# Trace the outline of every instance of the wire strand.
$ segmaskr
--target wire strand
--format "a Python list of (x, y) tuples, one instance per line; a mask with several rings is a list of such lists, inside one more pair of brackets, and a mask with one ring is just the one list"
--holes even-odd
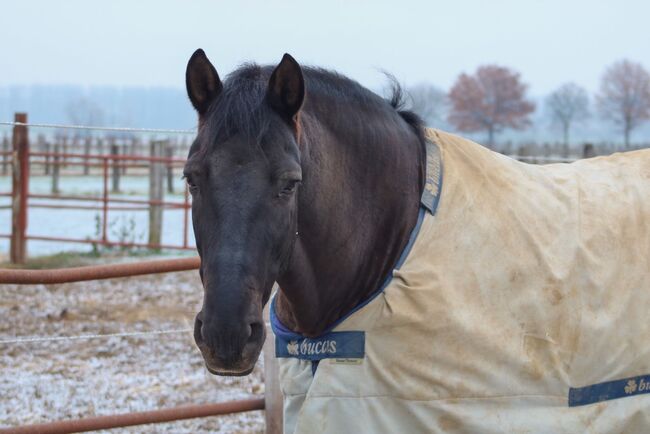
[(184, 130), (176, 129), (165, 129), (143, 128), (117, 127), (86, 126), (82, 125), (71, 125), (59, 124), (37, 123), (7, 122), (0, 121), (0, 125), (11, 126), (22, 126), (40, 128), (51, 128), (64, 129), (85, 130), (109, 131), (120, 132), (129, 132), (152, 133), (188, 134), (197, 134), (195, 129)]
[(20, 337), (0, 340), (0, 345), (42, 342), (74, 340), (95, 339), (100, 338), (121, 337), (129, 337), (153, 335), (174, 334), (187, 333), (192, 331), (191, 327), (182, 329), (160, 330), (137, 332), (125, 332), (106, 334), (91, 334), (85, 335), (65, 336), (43, 337), (38, 336), (26, 337)]

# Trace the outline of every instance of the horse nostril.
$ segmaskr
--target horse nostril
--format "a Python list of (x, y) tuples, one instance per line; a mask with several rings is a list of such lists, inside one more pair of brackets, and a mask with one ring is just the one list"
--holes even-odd
[(250, 334), (248, 338), (248, 342), (258, 342), (263, 336), (263, 323), (257, 322), (249, 324), (250, 330)]

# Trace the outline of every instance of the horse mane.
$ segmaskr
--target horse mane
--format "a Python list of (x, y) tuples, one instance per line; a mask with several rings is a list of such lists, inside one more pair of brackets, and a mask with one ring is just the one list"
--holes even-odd
[(391, 95), (389, 101), (390, 105), (395, 109), (402, 118), (413, 130), (421, 141), (424, 142), (424, 123), (421, 117), (413, 111), (405, 109), (407, 103), (405, 93), (401, 85), (394, 75), (384, 71), (384, 74), (387, 78), (389, 82), (389, 86), (391, 91)]
[[(275, 66), (244, 63), (226, 77), (222, 93), (211, 106), (206, 117), (205, 130), (226, 138), (238, 133), (251, 138), (259, 138), (269, 129), (269, 117), (265, 105), (260, 103), (264, 98), (269, 79)], [(383, 98), (351, 79), (337, 72), (318, 67), (301, 66), (307, 87), (307, 100), (313, 94), (315, 99), (322, 98), (334, 98), (337, 102), (361, 106), (365, 110), (388, 113), (391, 111), (397, 114), (414, 132), (420, 140), (424, 143), (424, 124), (418, 115), (404, 108), (406, 104), (404, 91), (394, 76), (387, 74), (391, 91), (390, 98)]]

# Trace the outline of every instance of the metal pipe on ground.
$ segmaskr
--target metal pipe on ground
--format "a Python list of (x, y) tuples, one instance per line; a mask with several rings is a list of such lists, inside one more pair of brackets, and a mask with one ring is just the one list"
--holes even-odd
[(0, 284), (52, 284), (96, 280), (173, 272), (184, 271), (196, 269), (200, 266), (200, 257), (162, 260), (130, 263), (67, 268), (44, 270), (0, 269)]
[(58, 434), (83, 432), (155, 423), (169, 422), (179, 420), (238, 413), (265, 409), (265, 402), (263, 398), (235, 401), (221, 403), (185, 406), (159, 410), (113, 415), (91, 417), (82, 419), (58, 421), (55, 422), (0, 429), (0, 434)]

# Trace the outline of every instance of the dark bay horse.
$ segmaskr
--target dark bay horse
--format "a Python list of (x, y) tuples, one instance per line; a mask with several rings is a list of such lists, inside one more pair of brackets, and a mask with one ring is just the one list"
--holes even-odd
[(415, 114), (402, 110), (399, 85), (388, 102), (345, 77), (321, 69), (302, 67), (287, 54), (275, 68), (245, 64), (223, 82), (201, 49), (191, 57), (187, 70), (188, 94), (199, 115), (199, 128), (184, 171), (193, 196), (193, 220), (205, 297), (195, 323), (195, 339), (210, 372), (221, 375), (246, 375), (252, 371), (266, 335), (261, 312), (276, 281), (280, 288), (270, 305), (283, 396), (285, 432), (371, 433), (384, 432), (533, 432), (537, 433), (612, 432), (650, 432), (650, 324), (647, 320), (650, 286), (650, 149), (582, 160), (571, 164), (527, 165), (445, 131), (425, 129)]
[(316, 337), (374, 292), (392, 271), (418, 219), (419, 200), (424, 186), (426, 157), (422, 124), (416, 115), (402, 109), (402, 93), (397, 85), (389, 102), (348, 78), (323, 69), (301, 66), (287, 53), (276, 67), (245, 64), (222, 81), (202, 49), (194, 52), (187, 66), (186, 84), (189, 97), (199, 116), (199, 127), (184, 172), (193, 197), (192, 216), (197, 248), (201, 258), (200, 276), (204, 287), (203, 307), (196, 317), (194, 336), (210, 372), (219, 375), (246, 375), (252, 371), (266, 337), (261, 310), (268, 301), (275, 281), (281, 286), (275, 302), (278, 319), (290, 329), (305, 336)]

